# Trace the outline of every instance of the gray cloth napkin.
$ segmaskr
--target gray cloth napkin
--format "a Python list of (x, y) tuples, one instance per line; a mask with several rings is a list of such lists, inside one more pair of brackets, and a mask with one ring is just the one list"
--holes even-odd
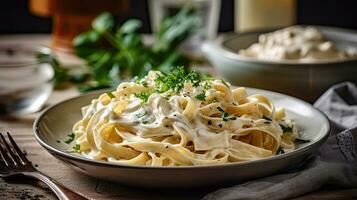
[(315, 102), (314, 106), (326, 114), (330, 120), (332, 125), (332, 133), (325, 143), (320, 148), (317, 155), (307, 161), (301, 169), (297, 169), (281, 174), (254, 180), (231, 187), (218, 190), (207, 195), (202, 199), (207, 200), (226, 200), (249, 199), (284, 199), (296, 197), (318, 189), (324, 185), (328, 185), (337, 188), (350, 188), (357, 187), (357, 156), (356, 152), (357, 136), (357, 87), (352, 83), (346, 82), (334, 86), (326, 92)]

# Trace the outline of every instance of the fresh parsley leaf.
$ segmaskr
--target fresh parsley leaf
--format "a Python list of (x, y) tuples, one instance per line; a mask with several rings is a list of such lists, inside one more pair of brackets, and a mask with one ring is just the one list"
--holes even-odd
[(191, 6), (185, 6), (175, 15), (169, 16), (165, 18), (159, 26), (158, 30), (155, 34), (156, 42), (154, 42), (153, 49), (156, 52), (161, 52), (177, 48), (182, 40), (182, 38), (186, 38), (186, 37), (194, 32), (199, 28), (202, 23), (202, 21), (196, 9)]
[(202, 75), (204, 77), (202, 79), (206, 81), (212, 81), (214, 79), (212, 75), (208, 73), (206, 73)]
[[(165, 17), (159, 26), (159, 30), (154, 35), (155, 40), (152, 45), (145, 44), (139, 31), (142, 24), (140, 21), (133, 19), (128, 20), (119, 26), (114, 23), (114, 17), (108, 12), (103, 13), (96, 18), (92, 24), (92, 29), (77, 36), (73, 41), (75, 52), (78, 56), (85, 60), (88, 67), (89, 77), (85, 87), (82, 87), (82, 91), (88, 91), (100, 88), (115, 88), (122, 81), (134, 76), (143, 77), (149, 70), (157, 70), (168, 73), (173, 66), (189, 66), (190, 60), (181, 53), (177, 47), (198, 30), (200, 18), (197, 12), (191, 8), (183, 8), (176, 14), (171, 16)], [(67, 79), (67, 71), (59, 71), (56, 76), (61, 80)], [(186, 78), (192, 80), (193, 84), (196, 85), (194, 73)], [(178, 85), (178, 89), (182, 86)]]
[(199, 74), (195, 71), (190, 71), (189, 74), (186, 75), (185, 80), (191, 82), (194, 87), (198, 87), (201, 80), (200, 79)]
[(97, 31), (97, 32), (102, 33), (109, 31), (114, 27), (114, 20), (112, 15), (108, 12), (105, 12), (101, 14), (92, 22), (92, 28)]
[(237, 118), (237, 117), (234, 116), (230, 117), (229, 118), (229, 113), (225, 112), (221, 107), (217, 107), (217, 109), (222, 113), (221, 117), (222, 116), (223, 121), (234, 120), (238, 119)]
[(110, 92), (110, 91), (105, 93), (111, 98), (115, 98), (115, 97), (112, 92)]
[(148, 92), (139, 92), (141, 93), (136, 93), (135, 96), (140, 99), (144, 102), (147, 102), (148, 100), (148, 99), (152, 93)]
[(179, 92), (184, 86), (185, 81), (186, 82), (190, 82), (195, 87), (199, 86), (200, 80), (199, 75), (198, 73), (194, 71), (190, 71), (188, 74), (185, 69), (185, 68), (181, 66), (182, 67), (177, 67), (172, 69), (168, 74), (158, 74), (158, 76), (155, 80), (157, 86), (157, 90), (159, 93), (163, 93), (169, 91), (175, 92)]
[(68, 83), (82, 83), (86, 81), (88, 77), (89, 74), (81, 72), (82, 73), (76, 72), (80, 70), (69, 70), (72, 69), (79, 68), (79, 66), (72, 65), (70, 66), (65, 66), (61, 64), (53, 54), (47, 53), (37, 53), (36, 56), (37, 61), (41, 64), (46, 64), (44, 63), (51, 65), (54, 71), (54, 84), (56, 89), (63, 88), (64, 88), (70, 84)]
[(279, 124), (281, 128), (283, 131), (283, 133), (292, 133), (293, 129), (293, 126), (289, 127), (290, 126), (286, 126)]
[(69, 134), (68, 133), (68, 138), (65, 142), (66, 144), (70, 144), (73, 140), (74, 142), (75, 136), (75, 134), (73, 133)]
[(228, 118), (229, 114), (225, 112), (223, 113), (222, 114), (223, 121), (228, 121)]
[(73, 148), (73, 151), (76, 153), (80, 153), (80, 144), (76, 144)]
[(230, 87), (227, 83), (227, 82), (222, 79), (221, 78), (221, 82), (228, 88), (230, 88)]
[(195, 96), (195, 98), (201, 101), (205, 101), (206, 96), (205, 93), (206, 92), (203, 92)]
[(277, 150), (276, 155), (283, 154), (286, 152), (284, 151), (283, 147), (279, 146), (279, 148)]
[(142, 22), (138, 20), (134, 19), (131, 19), (127, 21), (119, 28), (119, 32), (122, 34), (130, 34), (136, 31), (142, 26)]
[(206, 90), (211, 88), (211, 84), (207, 81), (205, 81), (205, 83), (204, 81), (202, 85), (205, 90), (206, 88)]
[(148, 83), (146, 81), (142, 81), (142, 85), (145, 87), (148, 87)]

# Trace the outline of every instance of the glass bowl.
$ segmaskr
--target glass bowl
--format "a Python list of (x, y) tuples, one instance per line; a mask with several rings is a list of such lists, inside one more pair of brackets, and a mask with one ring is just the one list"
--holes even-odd
[(50, 49), (46, 47), (38, 45), (13, 43), (7, 44), (0, 44), (0, 115), (18, 115), (32, 113), (40, 110), (50, 95), (53, 89), (53, 85), (54, 71), (51, 65), (46, 63), (40, 63), (35, 56), (40, 53), (50, 53)]

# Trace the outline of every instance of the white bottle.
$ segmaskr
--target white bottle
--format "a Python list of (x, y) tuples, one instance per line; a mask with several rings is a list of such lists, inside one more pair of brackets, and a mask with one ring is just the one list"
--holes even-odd
[(235, 0), (235, 31), (239, 33), (243, 32), (268, 29), (292, 25), (296, 23), (296, 0)]

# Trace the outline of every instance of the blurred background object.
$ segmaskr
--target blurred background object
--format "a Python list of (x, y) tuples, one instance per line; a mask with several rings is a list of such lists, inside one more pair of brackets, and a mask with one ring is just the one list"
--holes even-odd
[(205, 22), (209, 21), (211, 23), (205, 23), (207, 37), (211, 39), (219, 32), (243, 31), (255, 29), (272, 27), (295, 24), (309, 24), (333, 26), (346, 28), (357, 29), (355, 10), (357, 1), (347, 0), (342, 3), (336, 0), (317, 1), (301, 0), (268, 0), (264, 1), (256, 0), (183, 0), (176, 1), (170, 0), (142, 0), (138, 1), (120, 0), (90, 0), (86, 1), (76, 0), (4, 0), (0, 9), (0, 21), (2, 25), (0, 28), (0, 34), (23, 33), (53, 33), (52, 44), (56, 49), (67, 50), (71, 50), (71, 39), (79, 33), (84, 31), (89, 30), (91, 21), (100, 13), (105, 10), (110, 12), (116, 16), (116, 20), (119, 24), (130, 18), (136, 18), (143, 22), (139, 32), (144, 33), (151, 33), (157, 25), (159, 20), (167, 13), (172, 11), (171, 6), (182, 4), (185, 2), (191, 2), (201, 9), (202, 16)]
[(194, 8), (198, 12), (202, 19), (202, 28), (200, 32), (201, 37), (209, 39), (214, 39), (217, 35), (221, 1), (222, 0), (150, 0), (149, 2), (151, 25), (151, 29), (154, 31), (158, 29), (160, 23), (165, 16), (169, 16), (178, 12), (180, 8), (186, 5)]
[[(319, 0), (315, 1), (307, 0), (296, 0), (296, 22), (299, 24), (310, 24), (334, 26), (353, 29), (357, 29), (357, 17), (355, 9), (357, 5), (357, 2), (353, 0), (344, 0), (343, 2), (336, 0)], [(0, 28), (0, 34), (19, 33), (51, 33), (52, 19), (35, 16), (29, 10), (30, 1), (22, 0), (2, 0), (0, 8), (0, 21), (2, 25)], [(129, 18), (136, 18), (142, 21), (143, 25), (140, 31), (144, 33), (151, 33), (151, 26), (149, 14), (149, 5), (148, 0), (140, 0), (138, 1), (130, 1), (127, 11), (119, 15), (118, 22), (119, 24)], [(226, 32), (233, 31), (235, 26), (234, 19), (234, 10), (235, 0), (222, 0), (222, 1), (218, 32)], [(35, 2), (47, 1), (49, 0), (32, 0)], [(83, 2), (79, 0), (72, 0), (73, 2), (78, 1)], [(103, 2), (99, 0), (96, 2)]]
[(50, 17), (53, 11), (53, 8), (54, 6), (51, 0), (29, 0), (29, 9), (31, 13), (37, 16), (44, 17)]
[(279, 27), (290, 26), (296, 23), (296, 0), (239, 0), (235, 0), (235, 31), (240, 33), (250, 31), (265, 29), (269, 29)]
[(188, 6), (193, 8), (197, 12), (201, 19), (201, 24), (199, 29), (196, 34), (192, 35), (181, 47), (182, 51), (187, 55), (194, 59), (199, 59), (202, 57), (200, 47), (203, 41), (207, 39), (213, 40), (217, 35), (219, 18), (221, 7), (221, 0), (149, 0), (149, 7), (151, 23), (151, 28), (155, 33), (159, 28), (159, 24), (165, 17), (170, 16), (177, 13), (183, 6)]
[[(197, 62), (198, 54), (202, 41), (215, 39), (218, 33), (236, 31), (240, 33), (248, 31), (264, 30), (268, 28), (301, 24), (324, 25), (347, 28), (357, 29), (357, 17), (354, 10), (357, 1), (346, 1), (342, 4), (336, 0), (316, 1), (300, 0), (166, 0), (143, 0), (139, 1), (119, 0), (30, 0), (26, 1), (16, 0), (4, 0), (0, 10), (0, 33), (3, 41), (14, 40), (18, 38), (28, 38), (22, 40), (31, 41), (36, 37), (45, 40), (44, 44), (50, 44), (56, 55), (50, 55), (49, 63), (56, 66), (55, 75), (57, 85), (81, 84), (86, 91), (102, 88), (114, 87), (123, 80), (128, 80), (135, 76), (141, 76), (151, 69), (166, 71), (172, 66), (205, 67), (212, 73), (218, 73), (207, 63)], [(180, 7), (187, 3), (193, 8), (194, 12), (187, 10), (179, 14)], [(94, 18), (103, 11), (108, 12), (93, 23)], [(301, 79), (310, 80), (307, 76)], [(78, 35), (77, 40), (71, 41)], [(36, 36), (36, 33), (45, 34)], [(222, 72), (216, 75), (223, 76)]]
[(103, 0), (99, 1), (95, 0), (86, 0), (85, 2), (78, 0), (29, 0), (29, 10), (34, 14), (42, 17), (46, 17), (53, 16), (52, 42), (51, 46), (56, 50), (71, 51), (72, 49), (72, 39), (80, 33), (90, 30), (92, 20), (102, 12), (106, 11), (110, 12), (114, 14), (119, 14), (127, 11), (129, 6), (129, 0)]

